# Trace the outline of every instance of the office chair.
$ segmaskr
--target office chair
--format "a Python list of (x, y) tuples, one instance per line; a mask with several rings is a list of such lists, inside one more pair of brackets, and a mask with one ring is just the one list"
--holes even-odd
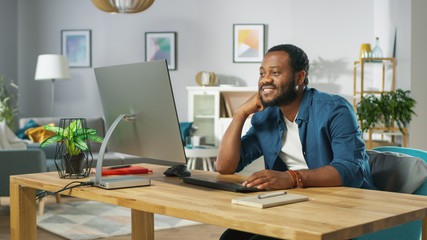
[[(403, 239), (408, 240), (419, 240), (422, 232), (421, 227), (421, 220), (416, 221), (400, 225), (368, 234), (355, 238), (355, 240), (379, 240), (383, 239), (392, 240), (399, 240)], [(427, 163), (427, 152), (422, 150), (408, 148), (396, 147), (379, 147), (372, 150), (381, 152), (402, 153), (416, 158), (407, 159), (402, 159), (400, 160), (419, 161), (420, 158)], [(420, 176), (421, 181), (423, 178), (425, 182), (420, 185), (412, 194), (421, 195), (427, 196), (427, 180), (425, 180), (427, 177), (427, 164), (423, 164), (422, 162), (419, 162), (421, 167), (424, 176)], [(405, 171), (404, 175), (412, 172), (404, 168), (397, 171)], [(374, 185), (378, 188), (376, 184), (375, 177), (375, 173), (373, 170), (372, 174), (374, 178)], [(395, 179), (382, 179), (382, 182), (387, 181), (395, 181)], [(371, 158), (370, 160), (370, 166), (371, 164)], [(383, 188), (378, 190), (384, 190)]]

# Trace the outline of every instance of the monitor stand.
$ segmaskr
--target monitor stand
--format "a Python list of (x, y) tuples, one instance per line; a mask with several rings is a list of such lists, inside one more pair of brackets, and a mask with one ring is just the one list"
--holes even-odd
[(109, 140), (114, 130), (119, 123), (123, 120), (129, 122), (134, 122), (136, 118), (134, 115), (126, 114), (121, 114), (113, 123), (108, 130), (102, 143), (100, 149), (96, 167), (96, 176), (94, 180), (92, 177), (91, 181), (93, 181), (95, 186), (106, 189), (127, 188), (131, 187), (148, 186), (151, 184), (151, 179), (135, 175), (127, 175), (110, 177), (106, 177), (102, 178), (102, 165), (104, 158), (106, 148)]

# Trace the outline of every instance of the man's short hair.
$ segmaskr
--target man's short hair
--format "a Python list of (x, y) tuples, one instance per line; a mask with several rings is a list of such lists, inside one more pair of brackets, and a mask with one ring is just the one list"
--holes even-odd
[(278, 51), (282, 51), (286, 52), (289, 56), (290, 60), (290, 64), (294, 72), (295, 73), (304, 70), (306, 74), (304, 81), (304, 85), (308, 85), (309, 81), (308, 77), (309, 65), (309, 61), (307, 56), (305, 52), (300, 48), (291, 44), (280, 44), (282, 45), (277, 45), (269, 49), (267, 53)]

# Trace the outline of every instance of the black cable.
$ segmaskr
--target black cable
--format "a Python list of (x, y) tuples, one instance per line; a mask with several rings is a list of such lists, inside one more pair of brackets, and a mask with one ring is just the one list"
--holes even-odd
[[(48, 195), (54, 195), (60, 192), (77, 187), (82, 186), (93, 186), (94, 184), (95, 183), (91, 181), (85, 182), (78, 181), (74, 181), (69, 183), (61, 189), (57, 191), (54, 192), (42, 191), (36, 194), (36, 200), (38, 200)], [(79, 184), (72, 186), (69, 185), (77, 183)]]

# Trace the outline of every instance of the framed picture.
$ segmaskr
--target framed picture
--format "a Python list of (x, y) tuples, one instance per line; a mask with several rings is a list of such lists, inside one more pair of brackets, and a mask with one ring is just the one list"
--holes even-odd
[(262, 62), (265, 50), (265, 24), (233, 24), (233, 62), (238, 63), (255, 63)]
[(69, 67), (73, 68), (84, 67), (91, 67), (91, 30), (61, 30), (61, 54), (66, 56), (68, 61)]
[(176, 55), (176, 32), (145, 32), (145, 61), (150, 61), (157, 60), (166, 59), (168, 66), (169, 70), (177, 70)]

